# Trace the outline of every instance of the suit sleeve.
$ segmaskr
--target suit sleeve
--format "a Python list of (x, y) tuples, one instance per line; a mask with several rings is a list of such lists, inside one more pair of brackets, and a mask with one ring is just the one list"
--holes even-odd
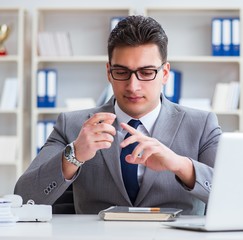
[(21, 177), (20, 177), (15, 186), (14, 193), (19, 195), (23, 198), (23, 202), (26, 203), (30, 199), (34, 200), (35, 203), (40, 204), (49, 204), (51, 205), (59, 198), (72, 182), (73, 181), (66, 181), (63, 176), (62, 171), (62, 157), (63, 151), (65, 147), (71, 140), (67, 138), (65, 133), (66, 131), (65, 114), (60, 114), (57, 120), (57, 122), (50, 136), (45, 144), (42, 148), (40, 152), (32, 162), (28, 168)]
[(178, 177), (177, 180), (183, 187), (186, 191), (188, 191), (193, 195), (204, 202), (207, 203), (212, 184), (213, 174), (213, 169), (215, 161), (216, 154), (219, 138), (222, 132), (220, 127), (219, 127), (217, 118), (214, 113), (209, 113), (206, 119), (204, 127), (200, 141), (198, 156), (197, 160), (190, 158), (194, 166), (195, 172), (196, 181), (193, 189), (188, 188), (181, 182)]

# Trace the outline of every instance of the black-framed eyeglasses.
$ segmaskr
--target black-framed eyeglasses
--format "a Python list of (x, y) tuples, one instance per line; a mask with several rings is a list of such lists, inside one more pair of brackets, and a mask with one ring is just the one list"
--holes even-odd
[(149, 68), (143, 68), (135, 70), (134, 71), (127, 68), (121, 67), (115, 67), (111, 66), (110, 71), (111, 75), (114, 80), (123, 81), (129, 80), (130, 79), (132, 74), (134, 73), (139, 81), (150, 81), (155, 79), (157, 74), (163, 67), (164, 63), (161, 66), (155, 69)]

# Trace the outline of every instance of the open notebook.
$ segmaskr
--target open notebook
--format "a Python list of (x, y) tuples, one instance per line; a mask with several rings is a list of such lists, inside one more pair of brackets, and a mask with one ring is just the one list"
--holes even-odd
[(206, 231), (220, 231), (243, 230), (243, 133), (223, 133), (220, 139), (217, 151), (212, 187), (209, 198), (206, 215), (203, 222), (199, 222), (192, 219), (188, 219), (185, 221), (176, 221), (172, 223), (166, 223), (165, 225), (176, 228)]

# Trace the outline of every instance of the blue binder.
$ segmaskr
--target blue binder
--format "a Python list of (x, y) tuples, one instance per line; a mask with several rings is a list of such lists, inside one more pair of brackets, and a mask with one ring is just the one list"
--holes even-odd
[(231, 53), (232, 47), (232, 28), (231, 19), (229, 18), (223, 18), (222, 21), (222, 42), (223, 52), (223, 56), (230, 56), (233, 54)]
[(173, 71), (171, 68), (170, 73), (167, 83), (163, 88), (163, 92), (165, 97), (172, 102), (177, 103), (179, 103), (180, 98), (181, 94), (181, 72), (174, 70)]
[(57, 71), (54, 69), (41, 69), (37, 71), (37, 107), (41, 108), (56, 107), (57, 87)]
[(232, 51), (231, 49), (232, 56), (240, 56), (240, 19), (238, 18), (232, 18), (232, 47)]
[(38, 70), (37, 73), (37, 107), (46, 107), (46, 74), (45, 70)]
[(53, 129), (53, 127), (56, 121), (54, 120), (39, 120), (37, 123), (37, 154), (38, 154), (45, 143), (46, 141)]
[(212, 55), (215, 56), (221, 56), (223, 55), (222, 40), (222, 18), (213, 18), (212, 21)]
[(57, 71), (53, 69), (48, 69), (46, 73), (47, 87), (47, 106), (45, 107), (56, 107), (56, 103), (57, 89)]
[(38, 121), (37, 124), (37, 154), (39, 153), (41, 149), (45, 142), (45, 125), (44, 121)]
[(115, 28), (119, 21), (120, 21), (126, 17), (123, 16), (115, 16), (117, 17), (112, 17), (110, 21), (110, 29), (111, 31)]

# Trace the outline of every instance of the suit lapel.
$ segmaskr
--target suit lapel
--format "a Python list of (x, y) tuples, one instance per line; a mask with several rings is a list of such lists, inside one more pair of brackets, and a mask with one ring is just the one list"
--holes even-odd
[[(160, 113), (157, 119), (151, 136), (157, 139), (168, 147), (170, 148), (172, 144), (178, 130), (183, 119), (185, 112), (182, 111), (176, 108), (175, 105), (170, 102), (162, 95), (162, 105)], [(120, 162), (119, 149), (118, 134), (116, 134), (112, 146), (108, 149), (104, 149), (100, 150), (102, 154), (115, 183), (123, 196), (130, 205), (131, 203), (127, 193), (122, 179)], [(152, 170), (146, 167), (142, 183), (136, 200), (134, 204), (136, 207), (145, 198), (156, 178), (160, 173)], [(112, 112), (114, 113), (114, 97), (107, 103), (105, 111)], [(113, 125), (118, 130), (118, 124), (116, 120)]]
[[(113, 179), (121, 193), (126, 200), (127, 202), (131, 204), (130, 200), (125, 188), (122, 177), (121, 172), (120, 160), (119, 151), (119, 146), (118, 135), (117, 133), (114, 137), (114, 141), (110, 148), (108, 149), (101, 149), (100, 151), (108, 168)], [(99, 109), (99, 112), (103, 111), (104, 112), (110, 112), (115, 113), (114, 108), (115, 98), (113, 97), (115, 96), (111, 97), (109, 101)], [(116, 119), (113, 124), (113, 125), (116, 129), (118, 129), (118, 123)]]
[[(125, 188), (122, 178), (120, 162), (119, 147), (120, 144), (118, 140), (118, 134), (116, 134), (114, 138), (114, 141), (112, 145), (109, 149), (100, 149), (101, 153), (103, 156), (107, 166), (113, 179), (121, 193), (126, 200), (127, 202), (131, 204), (130, 200)], [(116, 120), (113, 125), (116, 128), (114, 129), (118, 129), (118, 124)]]
[[(180, 110), (179, 110), (171, 103), (166, 99), (163, 97), (162, 101), (162, 105), (160, 113), (157, 119), (151, 136), (157, 139), (162, 143), (168, 147), (170, 148), (182, 121), (183, 117), (185, 113)], [(139, 205), (139, 204), (147, 194), (156, 178), (160, 173), (152, 170), (148, 168), (146, 168), (144, 174), (142, 184), (141, 184), (139, 193), (135, 202), (135, 205)]]

